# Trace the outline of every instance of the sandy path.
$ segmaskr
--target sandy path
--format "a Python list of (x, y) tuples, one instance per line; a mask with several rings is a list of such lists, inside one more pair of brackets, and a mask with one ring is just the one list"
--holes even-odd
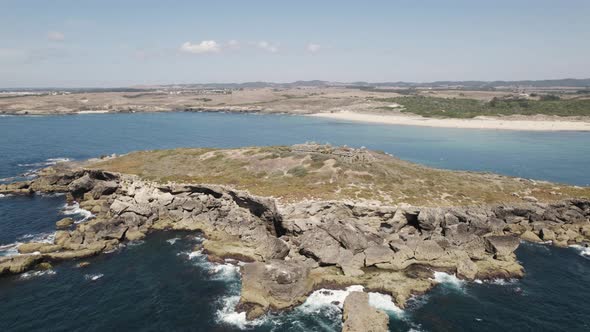
[(346, 111), (331, 113), (319, 113), (308, 115), (310, 116), (347, 121), (355, 121), (373, 123), (401, 125), (422, 126), (449, 128), (478, 129), (524, 130), (529, 131), (590, 131), (590, 122), (577, 121), (545, 120), (514, 120), (486, 117), (478, 117), (471, 119), (445, 119), (429, 118), (413, 115), (396, 115), (398, 114), (386, 115), (361, 113)]

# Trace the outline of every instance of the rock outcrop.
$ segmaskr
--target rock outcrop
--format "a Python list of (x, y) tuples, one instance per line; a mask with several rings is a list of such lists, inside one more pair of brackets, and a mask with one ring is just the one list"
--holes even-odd
[(369, 305), (369, 297), (367, 293), (354, 291), (350, 293), (345, 299), (343, 307), (343, 321), (342, 332), (357, 332), (361, 331), (370, 332), (384, 332), (389, 331), (389, 316), (384, 312), (374, 308)]
[[(122, 242), (140, 240), (153, 230), (183, 230), (203, 232), (207, 239), (202, 246), (212, 260), (237, 259), (247, 263), (242, 267), (242, 295), (238, 306), (250, 320), (267, 312), (290, 308), (303, 302), (308, 294), (319, 288), (336, 288), (354, 284), (363, 285), (366, 289), (390, 294), (401, 308), (412, 294), (424, 293), (434, 285), (433, 271), (445, 271), (470, 280), (476, 279), (522, 277), (524, 272), (514, 254), (522, 239), (536, 242), (549, 241), (561, 246), (586, 243), (590, 240), (590, 200), (572, 199), (549, 204), (536, 202), (508, 205), (453, 207), (380, 206), (338, 201), (307, 201), (281, 205), (273, 199), (259, 197), (223, 186), (198, 184), (154, 183), (135, 176), (74, 167), (70, 169), (44, 170), (37, 180), (0, 187), (5, 193), (28, 194), (38, 191), (66, 192), (68, 199), (93, 212), (95, 217), (82, 223), (71, 225), (69, 220), (60, 220), (53, 243), (26, 243), (19, 246), (19, 255), (0, 258), (0, 274), (20, 273), (44, 263), (88, 257), (115, 249)], [(380, 315), (368, 309), (363, 295), (353, 295), (345, 306), (345, 327), (352, 332), (358, 323), (378, 330), (382, 327)], [(355, 318), (351, 311), (367, 311), (366, 317)]]

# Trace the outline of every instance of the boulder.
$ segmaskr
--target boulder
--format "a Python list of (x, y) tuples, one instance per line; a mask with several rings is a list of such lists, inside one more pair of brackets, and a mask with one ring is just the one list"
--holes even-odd
[(428, 209), (422, 209), (419, 213), (417, 218), (420, 229), (424, 231), (432, 231), (441, 225), (445, 219), (444, 211), (438, 208), (430, 208)]
[(114, 181), (96, 181), (95, 185), (94, 186), (91, 191), (92, 197), (95, 199), (99, 199), (101, 196), (106, 195), (110, 195), (114, 193), (119, 187), (119, 185)]
[(73, 181), (68, 185), (68, 189), (74, 197), (82, 197), (84, 193), (88, 192), (93, 189), (95, 181), (88, 175), (90, 174), (85, 174), (85, 175)]
[(343, 318), (342, 332), (384, 332), (389, 331), (389, 316), (384, 312), (374, 308), (369, 305), (369, 296), (367, 293), (354, 291), (350, 293), (346, 298), (344, 302), (342, 320)]
[(143, 239), (147, 235), (144, 235), (146, 234), (136, 230), (130, 230), (125, 233), (125, 239), (129, 241), (135, 241)]
[(300, 250), (303, 255), (310, 256), (317, 260), (320, 264), (327, 265), (337, 265), (340, 255), (341, 244), (332, 237), (325, 231), (319, 228), (314, 229), (304, 233), (300, 238)]
[(64, 229), (69, 227), (74, 224), (74, 220), (71, 218), (64, 218), (56, 222), (56, 228), (59, 229)]
[(544, 242), (543, 241), (541, 238), (531, 231), (526, 231), (520, 235), (520, 238), (525, 241), (536, 243)]
[(519, 247), (520, 241), (517, 237), (511, 236), (497, 236), (489, 236), (485, 238), (486, 250), (491, 253), (495, 254), (496, 257), (506, 257), (510, 255)]
[(306, 296), (311, 290), (311, 285), (308, 281), (309, 269), (298, 262), (292, 262), (281, 260), (273, 260), (267, 263), (257, 262), (245, 264), (241, 269), (242, 279), (242, 289), (240, 301), (236, 310), (241, 311), (246, 311), (246, 315), (247, 319), (253, 319), (260, 316), (269, 310), (278, 310), (288, 308), (301, 303), (305, 300)]

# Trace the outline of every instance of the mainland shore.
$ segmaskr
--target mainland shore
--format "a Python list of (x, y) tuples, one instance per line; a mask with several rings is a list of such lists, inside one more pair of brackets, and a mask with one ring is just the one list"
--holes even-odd
[(346, 111), (341, 112), (325, 113), (320, 113), (310, 114), (309, 116), (336, 120), (395, 125), (420, 126), (446, 128), (473, 129), (488, 129), (509, 130), (532, 131), (590, 131), (590, 122), (561, 119), (554, 117), (524, 117), (518, 118), (480, 117), (467, 119), (447, 118), (428, 118), (417, 115), (403, 114), (375, 114)]
[(225, 89), (213, 89), (181, 87), (175, 88), (153, 88), (136, 91), (79, 91), (30, 94), (0, 94), (0, 115), (61, 115), (121, 113), (172, 112), (216, 112), (306, 115), (336, 120), (386, 124), (452, 128), (545, 131), (590, 131), (590, 98), (588, 94), (564, 90), (558, 95), (536, 90), (522, 93), (510, 90), (494, 91), (447, 90), (418, 89), (409, 91), (396, 89), (369, 89), (338, 87), (278, 87)]

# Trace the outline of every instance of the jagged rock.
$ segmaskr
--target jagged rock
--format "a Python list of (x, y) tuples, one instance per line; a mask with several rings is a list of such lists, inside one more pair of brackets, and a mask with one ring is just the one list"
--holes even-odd
[(342, 332), (382, 332), (389, 331), (389, 316), (384, 312), (374, 308), (369, 305), (369, 297), (367, 293), (354, 291), (350, 293), (345, 299), (343, 307), (343, 321)]
[(110, 207), (110, 210), (114, 216), (119, 215), (125, 211), (130, 207), (130, 204), (123, 202), (119, 200), (114, 200)]
[(64, 218), (56, 222), (56, 226), (58, 229), (62, 229), (70, 227), (73, 223), (74, 225), (74, 220), (71, 218)]
[(431, 209), (424, 209), (420, 211), (417, 217), (418, 224), (421, 230), (427, 231), (431, 231), (435, 229), (440, 226), (443, 222), (445, 218), (444, 212), (440, 209), (435, 208)]
[(114, 193), (119, 187), (119, 185), (114, 181), (97, 181), (96, 183), (90, 192), (91, 192), (93, 198), (98, 200), (101, 196), (106, 195), (110, 195)]
[(520, 235), (520, 238), (525, 241), (536, 243), (539, 243), (543, 241), (541, 238), (531, 231), (525, 231), (524, 233)]
[(513, 236), (489, 236), (485, 238), (486, 242), (486, 248), (489, 252), (494, 254), (498, 257), (505, 257), (510, 255), (518, 248), (519, 244), (519, 239)]
[(69, 184), (68, 189), (72, 194), (75, 197), (81, 197), (84, 193), (88, 192), (93, 189), (94, 185), (94, 180), (90, 177), (88, 173), (83, 176), (73, 181)]

